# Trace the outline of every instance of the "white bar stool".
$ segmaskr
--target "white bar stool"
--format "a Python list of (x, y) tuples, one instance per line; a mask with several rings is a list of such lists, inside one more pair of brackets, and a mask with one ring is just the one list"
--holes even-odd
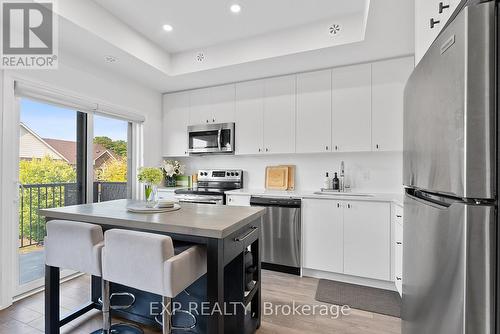
[[(80, 272), (96, 276), (102, 277), (102, 250), (104, 246), (104, 240), (102, 228), (97, 225), (80, 222), (60, 220), (52, 220), (47, 222), (46, 227), (47, 235), (44, 240), (45, 250), (45, 263), (49, 266), (74, 270)], [(102, 287), (103, 304), (102, 308), (103, 320), (103, 328), (93, 333), (123, 333), (128, 331), (122, 330), (124, 325), (118, 324), (122, 327), (114, 328), (118, 325), (111, 326), (109, 286), (109, 282), (102, 280)], [(132, 333), (144, 333), (139, 328), (140, 332), (135, 331)], [(136, 327), (130, 326), (131, 330)]]
[[(150, 233), (116, 229), (112, 229), (105, 232), (105, 246), (102, 251), (103, 261), (103, 279), (163, 296), (163, 305), (168, 308), (169, 312), (162, 312), (163, 333), (171, 333), (171, 329), (187, 329), (185, 328), (172, 328), (171, 321), (171, 300), (205, 274), (207, 269), (206, 249), (202, 246), (192, 246), (175, 256), (172, 239), (168, 236)], [(194, 316), (190, 314), (195, 320)]]

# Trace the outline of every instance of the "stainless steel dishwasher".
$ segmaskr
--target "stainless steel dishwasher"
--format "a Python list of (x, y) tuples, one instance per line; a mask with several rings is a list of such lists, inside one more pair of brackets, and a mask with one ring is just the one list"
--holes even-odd
[(300, 275), (301, 259), (301, 200), (292, 198), (277, 198), (252, 196), (250, 202), (251, 206), (255, 206), (266, 207), (266, 213), (262, 218), (261, 238), (262, 242), (262, 268), (265, 269)]

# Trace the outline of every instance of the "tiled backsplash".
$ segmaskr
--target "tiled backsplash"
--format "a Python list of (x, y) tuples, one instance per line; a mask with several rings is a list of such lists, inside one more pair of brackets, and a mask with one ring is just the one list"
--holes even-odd
[(322, 187), (325, 172), (329, 172), (332, 177), (334, 172), (339, 172), (341, 160), (345, 162), (346, 183), (350, 183), (352, 190), (358, 192), (402, 193), (402, 152), (360, 152), (358, 153), (292, 154), (280, 155), (242, 156), (230, 156), (214, 155), (184, 158), (180, 160), (186, 165), (186, 173), (189, 174), (203, 168), (232, 168), (244, 170), (244, 188), (260, 189), (264, 188), (265, 178), (265, 167), (269, 165), (290, 164), (296, 165), (295, 185), (297, 190), (317, 190)]

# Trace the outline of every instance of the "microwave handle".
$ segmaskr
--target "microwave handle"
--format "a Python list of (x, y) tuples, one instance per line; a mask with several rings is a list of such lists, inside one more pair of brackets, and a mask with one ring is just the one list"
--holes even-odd
[(222, 149), (221, 137), (222, 129), (219, 129), (218, 131), (218, 135), (217, 139), (218, 143), (218, 150), (221, 151)]

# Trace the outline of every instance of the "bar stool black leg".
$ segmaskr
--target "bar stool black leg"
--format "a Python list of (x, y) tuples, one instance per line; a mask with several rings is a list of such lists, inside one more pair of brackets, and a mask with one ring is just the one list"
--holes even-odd
[(46, 264), (45, 269), (45, 332), (49, 334), (59, 334), (60, 332), (59, 326), (60, 316), (60, 309), (59, 305), (60, 301), (60, 289), (59, 285), (60, 277), (60, 269), (57, 267), (47, 266)]

